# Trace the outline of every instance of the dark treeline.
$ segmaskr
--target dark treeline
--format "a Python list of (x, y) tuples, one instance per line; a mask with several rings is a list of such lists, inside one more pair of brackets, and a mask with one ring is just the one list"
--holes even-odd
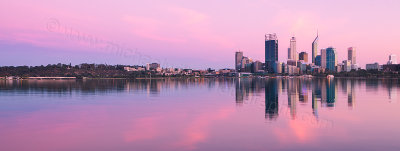
[(75, 77), (80, 78), (84, 77), (97, 78), (125, 78), (146, 77), (150, 73), (142, 72), (128, 72), (124, 70), (125, 65), (116, 65), (94, 64), (86, 64), (86, 63), (74, 66), (65, 64), (58, 63), (60, 64), (50, 64), (46, 66), (15, 66), (17, 67), (11, 66), (6, 66), (0, 67), (0, 77), (12, 76), (25, 77)]
[(349, 72), (342, 72), (334, 73), (333, 75), (336, 77), (357, 77), (374, 78), (400, 78), (400, 74), (398, 72), (386, 71), (370, 70), (366, 70), (362, 69), (360, 70), (356, 70), (358, 71), (353, 70)]
[[(134, 78), (157, 77), (163, 77), (166, 76), (162, 73), (158, 73), (155, 71), (137, 71), (131, 72), (124, 70), (124, 67), (140, 67), (145, 68), (142, 66), (114, 65), (98, 64), (88, 64), (86, 63), (78, 65), (73, 66), (70, 64), (50, 64), (46, 66), (6, 66), (0, 67), (0, 77), (4, 77), (13, 76), (24, 78), (25, 77), (72, 77), (81, 78), (85, 77), (92, 78)], [(333, 75), (336, 77), (351, 77), (374, 78), (400, 78), (400, 74), (397, 72), (386, 71), (370, 70), (365, 70), (362, 69), (358, 70), (353, 70), (349, 72), (339, 72), (317, 73), (306, 73), (318, 77), (323, 77), (329, 75)], [(254, 76), (286, 76), (289, 74), (269, 74), (262, 73), (258, 74), (254, 74)], [(175, 75), (169, 75), (169, 77), (176, 77), (187, 76), (183, 74), (177, 74)]]

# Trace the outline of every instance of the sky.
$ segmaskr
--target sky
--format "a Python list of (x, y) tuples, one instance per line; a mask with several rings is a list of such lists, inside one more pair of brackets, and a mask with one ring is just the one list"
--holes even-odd
[(161, 67), (171, 67), (204, 69), (209, 67), (218, 69), (234, 67), (234, 52), (239, 50), (243, 51), (245, 56), (264, 62), (264, 34), (276, 33), (279, 40), (279, 61), (283, 62), (287, 61), (287, 50), (291, 36), (297, 37), (297, 52), (307, 51), (311, 58), (311, 43), (319, 31), (319, 49), (326, 48), (331, 46), (336, 48), (339, 62), (347, 59), (347, 47), (357, 47), (357, 63), (364, 69), (366, 63), (386, 63), (390, 54), (400, 55), (400, 46), (397, 41), (400, 34), (400, 21), (397, 17), (400, 13), (400, 0), (333, 0), (315, 1), (307, 0), (303, 1), (293, 0), (280, 1), (272, 0), (204, 0), (200, 1), (188, 0), (120, 0), (116, 1), (98, 0), (71, 0), (67, 1), (53, 0), (21, 0), (17, 1), (5, 0), (0, 3), (0, 66), (30, 65), (28, 66), (62, 63), (68, 64), (93, 63), (140, 65), (153, 62), (161, 63)]

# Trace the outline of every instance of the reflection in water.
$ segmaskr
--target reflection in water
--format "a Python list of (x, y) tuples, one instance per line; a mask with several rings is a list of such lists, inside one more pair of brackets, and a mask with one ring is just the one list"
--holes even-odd
[(395, 102), (400, 89), (399, 79), (377, 79), (373, 80), (357, 79), (340, 79), (328, 80), (324, 78), (292, 78), (288, 79), (278, 78), (263, 79), (253, 78), (238, 78), (181, 79), (180, 78), (140, 80), (26, 80), (18, 81), (0, 80), (0, 150), (109, 150), (114, 147), (120, 150), (296, 150), (330, 150), (368, 148), (376, 151), (384, 146), (384, 150), (391, 150), (400, 135), (398, 118), (399, 104)]
[(266, 80), (265, 83), (265, 118), (270, 119), (274, 119), (278, 117), (279, 106), (278, 101), (278, 80)]
[(339, 86), (342, 92), (347, 95), (347, 105), (349, 109), (353, 109), (355, 105), (356, 95), (355, 89), (357, 85), (365, 84), (367, 91), (373, 92), (378, 90), (380, 85), (387, 89), (388, 98), (394, 103), (397, 99), (398, 88), (400, 84), (399, 80), (391, 79), (374, 79), (368, 80), (346, 79), (339, 79), (331, 80), (323, 78), (303, 79), (304, 78), (276, 79), (240, 78), (239, 79), (231, 78), (223, 78), (197, 79), (189, 78), (187, 79), (163, 79), (141, 80), (0, 80), (0, 89), (3, 94), (24, 93), (30, 93), (50, 95), (57, 94), (63, 94), (63, 95), (76, 93), (91, 94), (104, 94), (117, 92), (121, 92), (143, 93), (152, 96), (158, 96), (163, 91), (171, 91), (183, 89), (189, 89), (203, 85), (211, 88), (218, 87), (222, 89), (235, 85), (235, 98), (237, 106), (242, 106), (247, 101), (255, 101), (259, 95), (265, 94), (265, 117), (269, 119), (274, 119), (278, 117), (279, 113), (279, 100), (285, 99), (277, 97), (282, 93), (287, 96), (287, 105), (291, 119), (296, 119), (297, 111), (297, 103), (304, 104), (311, 102), (312, 112), (315, 117), (318, 118), (318, 107), (325, 107), (330, 108), (335, 107), (335, 103), (337, 99), (338, 91)]
[(234, 79), (195, 79), (191, 78), (183, 79), (171, 79), (165, 78), (167, 79), (136, 80), (129, 80), (113, 79), (107, 80), (103, 79), (97, 80), (98, 79), (84, 80), (0, 80), (0, 90), (4, 93), (12, 93), (19, 92), (24, 93), (28, 92), (46, 94), (69, 94), (73, 93), (96, 94), (102, 94), (120, 92), (136, 92), (145, 93), (153, 96), (157, 96), (162, 90), (166, 91), (170, 91), (182, 89), (187, 89), (192, 87), (196, 87), (206, 85), (210, 87), (214, 87), (219, 84), (223, 86), (231, 86)]
[[(292, 119), (296, 119), (297, 112), (296, 107), (297, 103), (307, 104), (310, 98), (311, 100), (312, 113), (318, 120), (318, 107), (334, 108), (336, 103), (338, 92), (338, 85), (340, 85), (342, 90), (347, 94), (347, 105), (349, 109), (353, 109), (356, 99), (355, 90), (356, 84), (365, 83), (367, 87), (377, 90), (380, 83), (385, 84), (389, 94), (389, 99), (396, 100), (397, 96), (397, 87), (399, 86), (396, 79), (394, 82), (374, 80), (339, 79), (327, 79), (323, 78), (305, 79), (301, 78), (279, 79), (256, 79), (246, 78), (244, 79), (238, 79), (235, 81), (236, 89), (236, 103), (241, 105), (253, 95), (260, 92), (260, 89), (265, 89), (265, 117), (272, 120), (277, 118), (279, 114), (279, 96), (282, 90), (286, 89), (286, 94), (288, 99), (287, 106), (289, 109), (290, 116)], [(311, 98), (307, 97), (311, 92)], [(280, 85), (287, 86), (282, 88)]]
[(393, 102), (397, 102), (397, 87), (393, 86), (396, 84), (394, 82), (390, 81), (387, 83), (388, 95), (390, 100), (392, 100), (389, 102), (395, 103)]
[(347, 88), (348, 103), (348, 107), (351, 109), (353, 109), (355, 101), (355, 81), (353, 80), (347, 80), (347, 84), (346, 82)]

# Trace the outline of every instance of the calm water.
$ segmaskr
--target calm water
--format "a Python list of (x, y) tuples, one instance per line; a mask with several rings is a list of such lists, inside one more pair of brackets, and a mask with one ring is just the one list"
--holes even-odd
[(186, 150), (324, 150), (400, 150), (400, 81), (396, 80), (312, 79), (191, 79), (135, 80), (88, 80), (84, 81), (66, 80), (48, 80), (0, 81), (0, 151), (100, 151), (117, 150), (128, 151), (169, 150), (173, 151)]

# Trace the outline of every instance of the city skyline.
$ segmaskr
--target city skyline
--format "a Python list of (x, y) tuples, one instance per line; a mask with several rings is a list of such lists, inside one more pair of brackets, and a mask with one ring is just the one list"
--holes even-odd
[(119, 0), (115, 1), (103, 0), (88, 1), (82, 0), (57, 1), (51, 0), (20, 0), (16, 1), (5, 1), (0, 7), (0, 151), (106, 151), (110, 150), (125, 151), (159, 151), (245, 151), (249, 150), (260, 151), (324, 150), (328, 151), (365, 149), (370, 150), (399, 150), (400, 123), (397, 119), (400, 112), (400, 46), (395, 42), (400, 34), (400, 21), (395, 16), (400, 13), (400, 0), (308, 0), (304, 1), (294, 0), (279, 1), (273, 0), (205, 0), (199, 1), (177, 0)]
[[(382, 40), (377, 45), (376, 37), (383, 39), (395, 39), (400, 33), (397, 29), (400, 23), (392, 19), (389, 14), (399, 13), (395, 6), (400, 2), (392, 1), (359, 3), (358, 1), (335, 1), (331, 3), (315, 1), (303, 2), (292, 1), (284, 2), (271, 2), (267, 1), (247, 2), (231, 1), (229, 6), (222, 2), (215, 3), (208, 1), (199, 3), (193, 2), (183, 3), (178, 1), (160, 2), (156, 4), (148, 2), (123, 2), (117, 3), (101, 1), (96, 4), (96, 8), (88, 12), (86, 3), (74, 1), (56, 3), (51, 1), (44, 2), (40, 7), (35, 5), (31, 0), (22, 2), (9, 2), (7, 7), (2, 8), (0, 18), (5, 21), (0, 26), (0, 50), (7, 55), (0, 58), (0, 65), (39, 65), (51, 63), (97, 63), (142, 65), (153, 62), (159, 62), (165, 67), (193, 68), (202, 69), (210, 67), (215, 68), (234, 68), (231, 57), (220, 57), (229, 56), (234, 52), (240, 50), (245, 52), (255, 60), (264, 60), (264, 47), (259, 38), (265, 33), (276, 33), (280, 39), (279, 60), (285, 63), (289, 44), (289, 37), (296, 37), (298, 52), (306, 52), (312, 56), (311, 44), (315, 38), (315, 31), (319, 31), (319, 36), (318, 48), (326, 48), (332, 46), (337, 49), (338, 61), (347, 59), (347, 47), (357, 47), (357, 63), (364, 69), (366, 64), (376, 62), (383, 64), (387, 62), (387, 56), (391, 54), (400, 54), (400, 47), (392, 40)], [(93, 46), (82, 38), (72, 37), (77, 33), (111, 42), (125, 49), (122, 54), (106, 51)], [(59, 26), (55, 29), (49, 29), (55, 21)], [(109, 7), (114, 8), (121, 10), (114, 12), (107, 11)], [(208, 7), (217, 8), (222, 8), (223, 11), (214, 11)], [(370, 12), (371, 7), (382, 11)], [(65, 33), (66, 29), (71, 29), (74, 33)], [(339, 13), (332, 13), (339, 9), (344, 10)], [(238, 8), (243, 13), (238, 13)]]

